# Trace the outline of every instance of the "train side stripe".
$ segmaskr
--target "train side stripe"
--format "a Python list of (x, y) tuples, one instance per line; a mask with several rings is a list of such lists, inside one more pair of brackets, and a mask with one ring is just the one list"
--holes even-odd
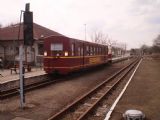
[(50, 58), (48, 59), (55, 58), (81, 58), (85, 57), (85, 58), (98, 57), (107, 57), (109, 55), (98, 55), (94, 56), (74, 56), (70, 57), (72, 56), (60, 57), (46, 56), (48, 57), (44, 56), (44, 58)]
[(44, 66), (44, 68), (68, 68), (72, 69), (82, 67), (90, 66), (91, 65), (100, 64), (107, 63), (107, 60), (106, 62), (102, 62), (89, 64), (81, 65), (70, 67), (48, 67)]

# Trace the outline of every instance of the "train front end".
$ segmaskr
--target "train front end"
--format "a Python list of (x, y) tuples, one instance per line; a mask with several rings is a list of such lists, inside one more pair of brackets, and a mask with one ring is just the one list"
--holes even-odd
[(45, 72), (51, 74), (55, 73), (62, 74), (66, 74), (68, 73), (67, 64), (64, 58), (67, 56), (68, 56), (69, 43), (69, 39), (67, 37), (61, 36), (52, 36), (45, 38), (44, 43), (44, 68)]

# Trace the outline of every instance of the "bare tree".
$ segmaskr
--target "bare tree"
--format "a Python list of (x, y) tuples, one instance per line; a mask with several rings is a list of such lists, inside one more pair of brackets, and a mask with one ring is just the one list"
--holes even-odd
[(101, 42), (102, 33), (99, 31), (96, 30), (92, 33), (91, 38), (92, 42), (98, 43), (102, 43)]
[(153, 41), (153, 46), (151, 47), (152, 53), (160, 53), (160, 33)]
[(7, 27), (12, 27), (19, 24), (19, 22), (13, 22), (9, 23), (6, 25), (4, 26)]
[(101, 31), (98, 31), (96, 30), (91, 34), (91, 38), (92, 42), (99, 43), (99, 44), (103, 44), (111, 46), (114, 44), (116, 44), (116, 41), (109, 38), (108, 35), (109, 34), (106, 34)]
[(160, 47), (160, 34), (156, 37), (157, 38), (153, 40), (153, 46), (157, 46)]

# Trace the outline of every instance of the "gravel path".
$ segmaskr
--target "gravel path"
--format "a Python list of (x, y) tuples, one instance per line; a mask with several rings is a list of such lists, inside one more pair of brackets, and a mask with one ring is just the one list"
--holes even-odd
[(136, 109), (140, 110), (144, 112), (147, 118), (146, 120), (160, 120), (160, 92), (159, 94), (160, 88), (160, 58), (159, 60), (155, 60), (150, 58), (144, 58), (140, 66), (132, 80), (126, 91), (116, 107), (115, 111), (113, 112), (112, 119), (110, 120), (122, 120), (122, 113), (129, 109)]

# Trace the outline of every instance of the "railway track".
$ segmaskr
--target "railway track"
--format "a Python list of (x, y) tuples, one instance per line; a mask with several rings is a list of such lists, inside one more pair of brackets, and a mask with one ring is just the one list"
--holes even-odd
[(88, 92), (86, 93), (82, 96), (78, 98), (70, 104), (69, 105), (65, 107), (57, 113), (47, 119), (50, 120), (60, 120), (58, 119), (67, 120), (83, 120), (87, 118), (91, 112), (95, 110), (95, 109), (102, 100), (107, 96), (109, 96), (116, 87), (128, 74), (135, 66), (139, 61), (139, 59), (134, 61), (113, 75), (109, 78), (104, 81)]
[[(57, 78), (53, 80), (53, 77), (52, 80), (49, 76), (43, 79), (45, 79), (45, 80), (41, 82), (35, 83), (29, 85), (25, 85), (24, 90), (25, 92), (38, 88), (49, 85), (53, 83), (61, 80), (61, 78)], [(0, 99), (5, 99), (12, 96), (19, 94), (19, 88), (16, 88), (8, 90), (4, 91), (1, 91), (0, 94)]]
[[(27, 85), (25, 85), (24, 90), (24, 92), (27, 92), (41, 87), (49, 85), (58, 81), (62, 81), (65, 79), (59, 76), (55, 78), (51, 77), (47, 76), (49, 77), (44, 78), (46, 79), (41, 82), (34, 83)], [(2, 91), (0, 93), (0, 99), (6, 99), (6, 98), (14, 96), (19, 94), (20, 90), (19, 88), (13, 88), (13, 89)], [(75, 76), (73, 75), (71, 75), (70, 78)]]

